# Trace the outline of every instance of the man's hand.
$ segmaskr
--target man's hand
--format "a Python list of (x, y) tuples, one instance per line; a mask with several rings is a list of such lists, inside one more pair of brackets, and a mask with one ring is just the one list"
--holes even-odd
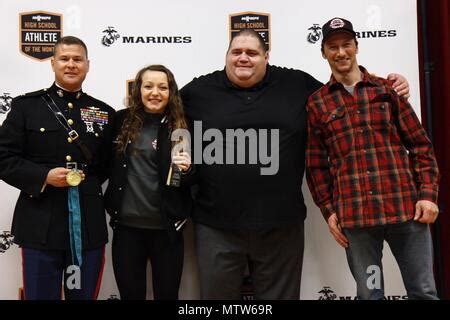
[[(50, 170), (47, 175), (46, 182), (47, 185), (51, 185), (55, 187), (68, 187), (71, 186), (67, 183), (66, 178), (67, 173), (71, 171), (70, 169), (65, 168), (61, 167), (57, 167)], [(80, 172), (82, 180), (86, 179), (85, 178), (85, 175), (81, 170)]]
[(437, 205), (434, 203), (430, 201), (426, 200), (421, 200), (416, 203), (416, 209), (415, 213), (414, 220), (423, 223), (434, 223), (437, 218), (439, 213), (439, 209)]
[(393, 89), (396, 91), (399, 96), (401, 96), (407, 100), (410, 96), (409, 88), (409, 84), (406, 78), (399, 74), (392, 73), (388, 75), (388, 79), (394, 81), (393, 85)]
[(348, 240), (345, 236), (342, 231), (342, 229), (338, 221), (337, 215), (334, 212), (328, 219), (329, 230), (335, 239), (342, 247), (347, 248), (348, 246)]

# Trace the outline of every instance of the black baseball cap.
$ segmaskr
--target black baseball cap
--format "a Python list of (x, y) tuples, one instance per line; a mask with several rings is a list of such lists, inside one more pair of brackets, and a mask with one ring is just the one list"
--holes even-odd
[(322, 30), (323, 35), (322, 44), (328, 39), (328, 37), (337, 32), (346, 32), (352, 35), (352, 36), (356, 38), (356, 34), (354, 30), (353, 31), (353, 26), (351, 22), (345, 19), (336, 17), (327, 22), (323, 25)]

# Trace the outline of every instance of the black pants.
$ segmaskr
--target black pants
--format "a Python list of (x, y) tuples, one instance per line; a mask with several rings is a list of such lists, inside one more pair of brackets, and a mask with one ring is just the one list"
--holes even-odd
[(153, 295), (155, 300), (174, 300), (178, 299), (178, 292), (180, 284), (183, 266), (184, 250), (183, 235), (179, 234), (175, 242), (171, 242), (165, 230), (151, 230), (119, 226), (114, 231), (112, 247), (112, 255), (114, 272), (120, 295), (122, 300), (146, 300), (146, 286), (147, 280), (146, 275), (147, 265), (149, 258), (152, 268)]
[(300, 289), (304, 244), (304, 222), (265, 230), (246, 230), (236, 231), (216, 229), (202, 224), (195, 224), (195, 238), (198, 260), (201, 294), (201, 299), (212, 300), (237, 300), (241, 298), (243, 279), (247, 264), (253, 282), (254, 298), (258, 300), (298, 300), (300, 296)]

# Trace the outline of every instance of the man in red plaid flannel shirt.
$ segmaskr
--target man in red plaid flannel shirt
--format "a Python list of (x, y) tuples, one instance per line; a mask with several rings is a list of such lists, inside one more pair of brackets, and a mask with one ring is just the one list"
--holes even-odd
[(345, 248), (350, 269), (357, 285), (357, 295), (359, 299), (384, 299), (384, 289), (381, 259), (384, 240), (388, 243), (398, 263), (409, 299), (437, 299), (433, 274), (432, 243), (428, 224), (435, 222), (439, 211), (437, 205), (439, 174), (432, 145), (411, 106), (405, 99), (398, 96), (392, 88), (391, 81), (371, 75), (357, 63), (358, 43), (351, 22), (341, 18), (333, 18), (323, 26), (322, 54), (331, 67), (332, 75), (330, 81), (310, 97), (307, 105), (308, 117), (307, 180), (315, 202), (323, 214), (336, 241)]

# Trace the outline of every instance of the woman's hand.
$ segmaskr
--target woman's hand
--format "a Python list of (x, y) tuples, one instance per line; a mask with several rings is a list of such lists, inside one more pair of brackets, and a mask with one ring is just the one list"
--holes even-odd
[(184, 172), (188, 171), (191, 165), (191, 158), (189, 153), (185, 152), (178, 152), (177, 154), (173, 155), (172, 162), (177, 165), (180, 170)]

